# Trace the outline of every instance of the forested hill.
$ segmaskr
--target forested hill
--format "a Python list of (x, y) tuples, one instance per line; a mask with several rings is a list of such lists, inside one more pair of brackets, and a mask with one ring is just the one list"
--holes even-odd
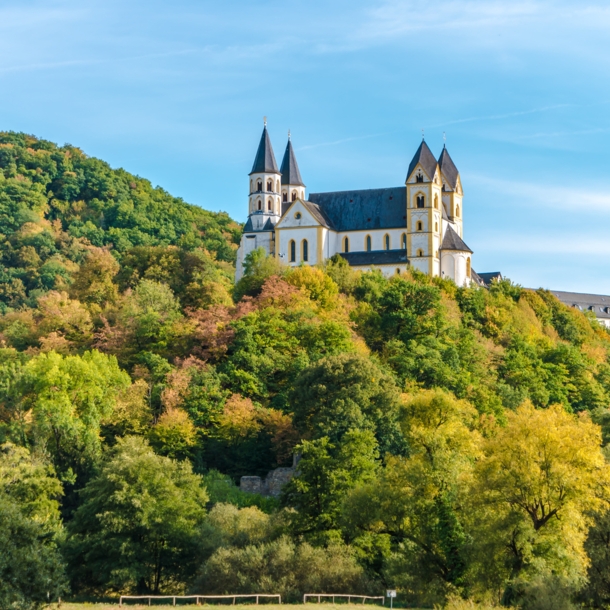
[(175, 246), (198, 257), (218, 261), (215, 265), (227, 275), (232, 273), (229, 263), (233, 262), (241, 229), (227, 214), (209, 212), (172, 196), (160, 188), (153, 188), (149, 181), (135, 176), (121, 169), (113, 170), (106, 162), (89, 157), (76, 147), (67, 145), (61, 147), (25, 134), (0, 132), (0, 307), (17, 307), (35, 302), (35, 298), (49, 290), (67, 288), (73, 274), (93, 247), (108, 247), (118, 261), (137, 246), (152, 247)]
[[(549, 292), (528, 290), (503, 279), (489, 288), (467, 287), (412, 271), (386, 279), (379, 271), (357, 272), (336, 256), (321, 267), (286, 268), (259, 249), (248, 254), (244, 277), (234, 286), (232, 261), (240, 229), (226, 215), (207, 213), (69, 146), (61, 148), (22, 134), (0, 135), (0, 301), (0, 608), (32, 609), (66, 594), (100, 596), (134, 593), (281, 593), (283, 600), (299, 600), (307, 592), (378, 594), (396, 587), (402, 607), (490, 608), (493, 601), (527, 610), (603, 607), (610, 605), (610, 336), (591, 314), (566, 307)], [(237, 486), (240, 477), (291, 465), (293, 454), (301, 455), (297, 472), (278, 499), (245, 494)], [(463, 597), (486, 602), (481, 607), (459, 601)]]

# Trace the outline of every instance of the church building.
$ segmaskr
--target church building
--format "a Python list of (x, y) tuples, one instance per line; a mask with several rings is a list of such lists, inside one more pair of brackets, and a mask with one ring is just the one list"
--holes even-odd
[(396, 187), (306, 194), (306, 187), (302, 179), (289, 135), (282, 163), (278, 170), (266, 123), (249, 178), (248, 218), (237, 254), (236, 282), (242, 275), (245, 256), (259, 246), (288, 266), (319, 264), (338, 253), (353, 267), (362, 270), (378, 269), (388, 276), (412, 267), (428, 274), (452, 279), (460, 286), (482, 282), (472, 269), (472, 251), (463, 240), (463, 191), (459, 173), (445, 146), (437, 160), (423, 139), (408, 167), (404, 185)]

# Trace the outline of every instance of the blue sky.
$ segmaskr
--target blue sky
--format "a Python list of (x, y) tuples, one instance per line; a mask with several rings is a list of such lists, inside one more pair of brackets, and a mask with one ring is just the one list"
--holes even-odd
[(434, 153), (440, 153), (446, 131), (447, 146), (460, 171), (464, 188), (465, 240), (474, 251), (473, 266), (479, 272), (500, 270), (521, 285), (610, 294), (610, 153), (610, 4), (602, 2), (415, 0), (236, 1), (180, 0), (68, 0), (62, 1), (0, 0), (0, 130), (14, 130), (81, 147), (85, 152), (144, 177), (189, 202), (245, 220), (248, 178), (265, 114), (279, 164), (289, 128), (308, 192), (402, 185), (409, 162), (421, 139), (421, 128)]

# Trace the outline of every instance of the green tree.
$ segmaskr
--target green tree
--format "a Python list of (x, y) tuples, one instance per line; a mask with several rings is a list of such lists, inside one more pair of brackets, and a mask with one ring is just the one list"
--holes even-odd
[(243, 296), (255, 296), (260, 294), (263, 285), (267, 279), (274, 275), (281, 275), (284, 271), (276, 258), (267, 254), (263, 248), (258, 248), (248, 253), (245, 258), (243, 269), (244, 269), (243, 276), (236, 284), (234, 292), (234, 296), (236, 301), (240, 300)]
[(145, 441), (137, 437), (127, 437), (119, 440), (104, 462), (98, 475), (90, 480), (82, 492), (82, 502), (69, 525), (69, 535), (66, 551), (75, 588), (96, 591), (108, 590), (156, 594), (181, 588), (197, 567), (200, 529), (205, 518), (206, 492), (198, 475), (193, 474), (189, 462), (178, 462), (155, 454)]

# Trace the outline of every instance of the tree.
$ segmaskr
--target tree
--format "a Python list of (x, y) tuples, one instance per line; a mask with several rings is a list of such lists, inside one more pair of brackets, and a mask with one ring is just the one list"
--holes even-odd
[(289, 402), (293, 409), (295, 425), (304, 436), (320, 437), (327, 436), (333, 444), (339, 441), (349, 429), (371, 430), (376, 438), (382, 455), (386, 453), (405, 454), (406, 447), (397, 422), (401, 401), (399, 392), (392, 378), (369, 359), (357, 354), (340, 354), (323, 359), (303, 371), (294, 382)]
[(198, 535), (205, 516), (206, 492), (200, 476), (193, 474), (189, 462), (178, 462), (155, 454), (145, 441), (137, 437), (128, 437), (119, 440), (103, 464), (98, 475), (90, 480), (82, 492), (82, 502), (69, 525), (69, 538), (66, 549), (74, 585), (79, 589), (98, 591), (108, 590), (157, 594), (164, 590), (178, 590), (192, 575), (198, 563)]
[(601, 450), (601, 431), (586, 414), (576, 417), (557, 405), (539, 411), (529, 403), (524, 403), (514, 412), (507, 412), (507, 426), (496, 428), (483, 445), (483, 457), (475, 467), (475, 479), (470, 495), (475, 505), (470, 513), (479, 578), (487, 580), (487, 585), (501, 587), (503, 583), (553, 573), (576, 584), (584, 578), (588, 562), (584, 544), (591, 522), (591, 512), (604, 508), (602, 498), (609, 485), (609, 470)]
[(244, 271), (243, 276), (236, 284), (234, 292), (234, 296), (236, 301), (240, 300), (243, 296), (256, 296), (260, 293), (264, 283), (269, 278), (274, 275), (281, 275), (283, 271), (281, 266), (275, 257), (269, 256), (263, 248), (258, 248), (248, 253), (245, 258), (243, 267)]

